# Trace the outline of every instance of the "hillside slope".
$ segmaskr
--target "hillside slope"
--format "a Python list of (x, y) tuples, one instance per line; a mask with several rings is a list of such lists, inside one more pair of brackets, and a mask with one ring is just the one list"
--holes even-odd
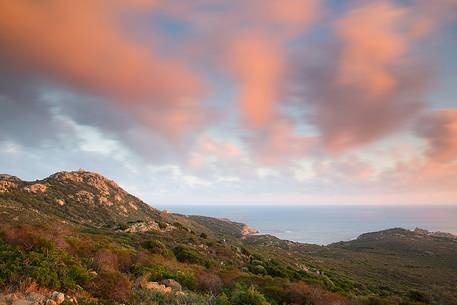
[[(3, 202), (8, 201), (15, 204), (17, 208), (30, 209), (36, 209), (49, 216), (53, 215), (79, 223), (102, 225), (132, 221), (150, 220), (156, 218), (160, 212), (135, 197), (127, 193), (114, 182), (98, 174), (80, 170), (76, 172), (59, 172), (44, 179), (31, 182), (23, 181), (15, 177), (4, 175), (0, 176), (0, 193)], [(21, 221), (21, 213), (17, 216)]]
[[(0, 289), (30, 291), (30, 285), (44, 289), (58, 289), (78, 299), (80, 304), (108, 304), (117, 303), (140, 304), (310, 304), (359, 305), (380, 304), (414, 305), (425, 304), (448, 305), (457, 304), (457, 239), (453, 236), (441, 233), (435, 234), (422, 230), (410, 231), (399, 228), (364, 234), (355, 240), (324, 246), (305, 244), (282, 240), (270, 235), (251, 235), (255, 232), (244, 224), (203, 216), (188, 216), (159, 211), (126, 192), (114, 182), (98, 174), (85, 171), (60, 172), (42, 180), (27, 182), (9, 175), (0, 175)], [(171, 289), (162, 283), (174, 283)]]

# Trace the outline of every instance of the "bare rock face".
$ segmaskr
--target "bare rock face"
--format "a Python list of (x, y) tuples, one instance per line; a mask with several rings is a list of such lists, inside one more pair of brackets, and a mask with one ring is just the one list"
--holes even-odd
[(37, 202), (49, 202), (50, 208), (46, 210), (45, 214), (61, 213), (60, 207), (65, 207), (65, 216), (74, 221), (96, 225), (101, 225), (117, 223), (122, 224), (140, 221), (152, 223), (131, 228), (132, 231), (140, 231), (161, 230), (153, 221), (160, 217), (156, 210), (121, 188), (114, 182), (98, 174), (82, 170), (69, 172), (59, 172), (41, 180), (30, 182), (20, 180), (12, 176), (0, 174), (0, 195), (9, 196), (17, 193), (32, 198)]
[(160, 228), (158, 224), (156, 222), (152, 221), (150, 222), (143, 222), (132, 224), (132, 225), (123, 231), (131, 233), (139, 232), (158, 231), (160, 230)]
[(130, 201), (128, 203), (130, 207), (136, 211), (138, 210), (138, 207), (134, 202)]
[(4, 193), (9, 191), (13, 188), (15, 188), (17, 187), (17, 183), (12, 181), (1, 181), (0, 179), (0, 193)]
[(250, 226), (244, 225), (241, 230), (241, 233), (243, 236), (250, 235), (254, 234), (259, 233), (257, 229), (249, 227)]
[(35, 302), (30, 300), (24, 299), (17, 299), (19, 300), (14, 300), (12, 303), (12, 305), (32, 305), (36, 304)]
[(111, 202), (108, 198), (101, 196), (98, 199), (100, 204), (107, 206), (113, 206), (113, 202)]
[(83, 177), (73, 172), (60, 172), (50, 176), (53, 178), (61, 182), (75, 182), (80, 183), (78, 182), (83, 182)]
[(147, 289), (155, 290), (156, 291), (163, 294), (171, 294), (173, 291), (171, 287), (167, 287), (164, 285), (157, 282), (147, 282), (144, 288)]
[(62, 199), (55, 199), (55, 203), (61, 206), (65, 205), (65, 201)]
[(92, 204), (94, 203), (94, 198), (95, 196), (91, 193), (87, 191), (83, 190), (79, 191), (74, 195), (76, 195), (76, 199), (78, 202)]
[(433, 232), (423, 229), (419, 228), (415, 228), (414, 233), (415, 233), (419, 235), (444, 238), (453, 239), (457, 239), (457, 235), (452, 234), (452, 233), (441, 232), (439, 231)]
[(36, 305), (36, 303), (41, 304), (46, 300), (46, 296), (43, 295), (39, 293), (35, 292), (31, 292), (27, 294), (27, 299), (33, 301)]
[(42, 183), (37, 183), (33, 184), (24, 188), (27, 192), (36, 193), (41, 193), (46, 192), (47, 188), (47, 185)]
[(21, 178), (20, 180), (18, 177), (6, 174), (0, 174), (0, 180), (7, 181), (17, 182), (21, 182)]
[(98, 190), (101, 194), (108, 197), (111, 191), (122, 192), (124, 191), (113, 181), (106, 178), (99, 174), (87, 171), (80, 169), (79, 171), (69, 172), (59, 172), (49, 177), (65, 184), (68, 183), (84, 183), (93, 187)]
[(52, 300), (58, 304), (60, 304), (64, 302), (65, 300), (65, 295), (63, 293), (55, 291), (55, 292), (52, 293), (51, 298)]
[(164, 279), (166, 280), (161, 280), (163, 281), (159, 282), (167, 287), (169, 287), (176, 291), (181, 291), (182, 289), (182, 287), (180, 283), (173, 279)]
[(60, 292), (55, 291), (51, 294), (45, 295), (41, 293), (34, 292), (24, 293), (12, 293), (4, 295), (0, 293), (0, 305), (5, 305), (9, 304), (14, 305), (58, 305), (62, 303), (66, 300), (74, 304), (77, 304), (77, 299), (67, 296)]

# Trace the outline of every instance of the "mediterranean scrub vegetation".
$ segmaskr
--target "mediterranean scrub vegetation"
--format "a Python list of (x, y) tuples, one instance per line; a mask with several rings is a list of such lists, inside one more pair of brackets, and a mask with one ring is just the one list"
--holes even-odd
[(80, 305), (116, 304), (169, 305), (177, 304), (242, 305), (420, 305), (454, 305), (457, 298), (455, 282), (457, 278), (457, 242), (444, 236), (432, 237), (420, 232), (396, 229), (366, 234), (355, 240), (326, 246), (308, 245), (286, 241), (267, 235), (242, 235), (244, 224), (209, 217), (177, 215), (154, 209), (99, 175), (88, 172), (62, 172), (40, 181), (28, 182), (9, 180), (4, 184), (9, 188), (0, 192), (0, 305), (3, 295), (34, 291), (60, 292), (77, 299)]
[[(208, 258), (204, 258), (197, 250), (185, 245), (172, 246), (141, 234), (127, 234), (123, 233), (108, 235), (97, 232), (74, 231), (69, 235), (44, 225), (40, 226), (21, 225), (15, 226), (2, 225), (0, 232), (0, 288), (13, 291), (22, 287), (27, 283), (34, 283), (39, 286), (70, 293), (91, 304), (113, 304), (118, 303), (141, 304), (236, 304), (241, 305), (296, 304), (395, 304), (390, 300), (386, 300), (379, 297), (356, 297), (344, 292), (342, 287), (330, 289), (341, 293), (329, 292), (325, 282), (320, 283), (315, 279), (309, 278), (277, 261), (264, 259), (259, 255), (251, 255), (247, 258), (246, 265), (241, 268), (218, 266)], [(398, 304), (428, 304), (429, 300), (426, 295), (418, 291), (411, 291), (408, 299), (394, 301)], [(161, 291), (165, 286), (152, 287), (150, 283), (159, 283), (164, 281), (173, 282), (175, 286)]]

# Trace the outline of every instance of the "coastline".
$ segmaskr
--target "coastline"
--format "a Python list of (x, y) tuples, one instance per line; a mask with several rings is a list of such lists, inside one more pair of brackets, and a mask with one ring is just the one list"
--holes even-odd
[(361, 235), (368, 232), (375, 232), (399, 227), (411, 230), (422, 228), (431, 232), (442, 232), (457, 235), (457, 224), (454, 220), (457, 216), (457, 207), (440, 206), (416, 207), (412, 206), (404, 207), (379, 206), (373, 207), (339, 206), (330, 206), (274, 207), (268, 206), (264, 208), (255, 206), (233, 207), (220, 206), (172, 206), (158, 205), (159, 209), (166, 209), (174, 213), (190, 215), (202, 215), (245, 224), (256, 229), (260, 235), (267, 234), (285, 240), (309, 244), (326, 245), (342, 241), (348, 241), (356, 239)]

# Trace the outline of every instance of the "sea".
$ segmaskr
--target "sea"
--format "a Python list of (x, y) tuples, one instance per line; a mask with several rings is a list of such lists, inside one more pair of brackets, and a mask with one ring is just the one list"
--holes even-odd
[(325, 245), (336, 242), (352, 240), (364, 233), (399, 227), (407, 229), (413, 229), (417, 227), (431, 231), (439, 231), (457, 234), (457, 206), (204, 206), (174, 205), (172, 206), (158, 206), (159, 209), (165, 209), (170, 212), (191, 215), (201, 215), (214, 217), (227, 218), (233, 221), (241, 222), (257, 229), (262, 234), (270, 234), (282, 239), (306, 243)]

